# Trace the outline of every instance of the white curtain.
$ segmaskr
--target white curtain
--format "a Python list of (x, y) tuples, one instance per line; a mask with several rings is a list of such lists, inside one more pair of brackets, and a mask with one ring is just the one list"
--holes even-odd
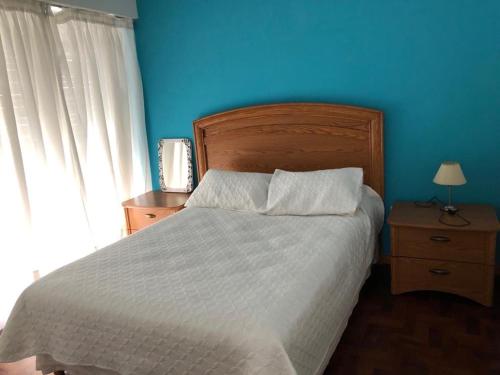
[(17, 296), (34, 279), (121, 238), (124, 234), (124, 218), (121, 201), (151, 189), (141, 82), (131, 22), (88, 12), (66, 9), (56, 12), (34, 0), (0, 0), (0, 328), (4, 323)]

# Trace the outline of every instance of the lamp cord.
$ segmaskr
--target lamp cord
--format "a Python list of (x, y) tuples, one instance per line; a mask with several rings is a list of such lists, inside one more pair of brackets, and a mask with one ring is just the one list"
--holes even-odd
[[(438, 220), (441, 224), (454, 227), (464, 227), (469, 225), (472, 223), (468, 219), (461, 215), (461, 214), (457, 212), (452, 216), (459, 217), (464, 222), (460, 224), (453, 224), (445, 222), (442, 218), (449, 214), (443, 211)], [(446, 204), (437, 197), (434, 196), (426, 201), (414, 201), (415, 206), (419, 208), (429, 208), (434, 206), (439, 203), (442, 207)]]
[(436, 196), (433, 196), (433, 197), (425, 201), (414, 201), (414, 203), (417, 207), (422, 208), (429, 208), (437, 204), (438, 203), (442, 205), (443, 206), (446, 204)]
[[(442, 218), (449, 214), (445, 213), (447, 212), (442, 212), (438, 220), (440, 223), (448, 226), (457, 227), (464, 227), (470, 225), (471, 223), (468, 219), (464, 217), (460, 214), (458, 212), (453, 215), (455, 217), (458, 217), (463, 220), (463, 223), (459, 224), (453, 224), (445, 222)], [(451, 216), (453, 216), (452, 215), (448, 215)]]

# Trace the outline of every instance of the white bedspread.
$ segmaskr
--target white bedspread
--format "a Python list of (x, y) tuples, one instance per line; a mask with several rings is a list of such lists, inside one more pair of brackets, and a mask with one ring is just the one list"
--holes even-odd
[(54, 272), (35, 283), (21, 295), (0, 338), (0, 362), (14, 361), (34, 355), (38, 355), (38, 364), (45, 372), (56, 369), (59, 362), (73, 373), (100, 374), (257, 374), (261, 375), (294, 374), (315, 374), (321, 372), (338, 342), (353, 308), (372, 261), (375, 238), (383, 220), (383, 208), (380, 198), (365, 194), (361, 210), (351, 217), (331, 216), (298, 217), (292, 216), (269, 216), (216, 209), (189, 208), (121, 241)]

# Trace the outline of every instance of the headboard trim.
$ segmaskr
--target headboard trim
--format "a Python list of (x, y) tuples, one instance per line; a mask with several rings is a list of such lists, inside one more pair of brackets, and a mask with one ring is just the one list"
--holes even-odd
[(246, 107), (206, 116), (193, 122), (196, 151), (198, 177), (200, 180), (209, 168), (272, 173), (275, 168), (298, 171), (358, 166), (364, 169), (365, 183), (369, 185), (383, 197), (384, 191), (383, 125), (383, 113), (376, 110), (358, 107), (333, 104), (313, 103), (283, 103)]

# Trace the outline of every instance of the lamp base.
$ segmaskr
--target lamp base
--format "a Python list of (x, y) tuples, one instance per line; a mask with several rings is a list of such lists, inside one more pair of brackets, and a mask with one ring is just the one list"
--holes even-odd
[(443, 207), (442, 206), (441, 210), (451, 215), (455, 215), (459, 210), (458, 208), (452, 205), (447, 205)]

